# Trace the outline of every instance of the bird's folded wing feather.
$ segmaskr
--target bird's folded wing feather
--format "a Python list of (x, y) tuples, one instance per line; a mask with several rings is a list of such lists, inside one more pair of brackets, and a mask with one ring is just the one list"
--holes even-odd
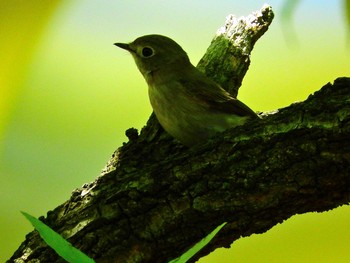
[(196, 99), (197, 103), (214, 111), (223, 112), (230, 114), (235, 114), (241, 116), (254, 117), (256, 118), (257, 116), (255, 112), (242, 102), (232, 96), (220, 86), (213, 81), (204, 76), (198, 76), (200, 77), (190, 79), (186, 78), (180, 79), (181, 86), (185, 86), (185, 89), (189, 96), (192, 96), (193, 99)]

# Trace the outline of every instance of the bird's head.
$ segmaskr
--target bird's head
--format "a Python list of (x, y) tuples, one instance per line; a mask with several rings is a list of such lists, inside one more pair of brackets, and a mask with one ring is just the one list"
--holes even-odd
[(115, 45), (128, 51), (131, 53), (140, 71), (144, 76), (148, 74), (170, 65), (173, 67), (182, 66), (186, 65), (186, 63), (190, 63), (187, 55), (185, 51), (176, 42), (169, 38), (161, 35), (152, 34), (154, 35), (146, 35), (138, 38), (130, 43), (115, 43)]

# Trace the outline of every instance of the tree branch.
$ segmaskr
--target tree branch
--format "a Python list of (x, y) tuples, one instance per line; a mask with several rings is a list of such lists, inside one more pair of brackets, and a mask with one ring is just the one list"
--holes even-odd
[(202, 59), (198, 63), (197, 68), (206, 74), (210, 78), (218, 83), (235, 97), (237, 97), (239, 87), (240, 87), (243, 79), (250, 65), (250, 54), (257, 40), (266, 32), (274, 17), (274, 14), (271, 7), (265, 4), (262, 9), (246, 17), (237, 18), (233, 15), (227, 16), (225, 25), (218, 30), (217, 33)]
[[(165, 133), (152, 116), (139, 137), (135, 130), (128, 130), (130, 141), (117, 150), (103, 173), (96, 181), (73, 192), (69, 200), (41, 219), (77, 247), (99, 262), (166, 262), (180, 255), (223, 222), (229, 222), (196, 258), (207, 254), (219, 247), (229, 247), (232, 242), (240, 237), (263, 232), (295, 214), (313, 211), (325, 211), (350, 201), (350, 78), (339, 78), (333, 85), (328, 84), (302, 103), (297, 103), (266, 116), (260, 121), (251, 122), (220, 134), (203, 145), (190, 148), (182, 146)], [(62, 262), (54, 252), (43, 243), (36, 231), (27, 235), (26, 239), (8, 262)], [(222, 78), (228, 87), (239, 87), (240, 81), (228, 81), (229, 77)], [(263, 7), (270, 14), (262, 16), (273, 18), (271, 9)]]

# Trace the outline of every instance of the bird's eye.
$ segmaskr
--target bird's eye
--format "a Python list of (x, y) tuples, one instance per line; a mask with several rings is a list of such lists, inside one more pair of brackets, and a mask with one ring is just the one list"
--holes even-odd
[(148, 47), (144, 47), (142, 50), (142, 56), (146, 58), (149, 57), (153, 56), (154, 54), (154, 50), (152, 48)]

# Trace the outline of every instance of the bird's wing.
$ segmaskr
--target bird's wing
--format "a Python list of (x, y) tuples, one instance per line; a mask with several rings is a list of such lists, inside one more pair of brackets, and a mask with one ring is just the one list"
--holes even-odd
[(181, 85), (186, 87), (185, 89), (189, 96), (196, 100), (197, 103), (214, 111), (224, 112), (230, 114), (235, 114), (240, 116), (244, 116), (257, 117), (256, 113), (246, 105), (242, 102), (237, 99), (232, 97), (229, 93), (216, 83), (208, 78), (203, 74), (198, 74), (197, 78), (188, 78), (182, 78), (179, 80)]

